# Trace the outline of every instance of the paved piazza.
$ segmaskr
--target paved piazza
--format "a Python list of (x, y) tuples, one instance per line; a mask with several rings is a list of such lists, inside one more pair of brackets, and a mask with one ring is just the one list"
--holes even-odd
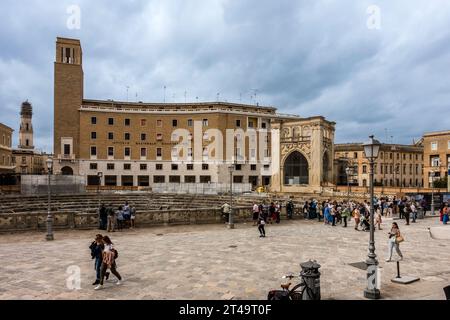
[[(363, 293), (366, 283), (366, 272), (347, 264), (363, 261), (367, 254), (369, 232), (355, 232), (352, 221), (349, 228), (325, 226), (317, 221), (282, 221), (281, 225), (267, 225), (267, 238), (259, 238), (257, 229), (249, 224), (238, 224), (234, 230), (230, 230), (221, 225), (178, 226), (141, 229), (112, 233), (112, 239), (119, 251), (118, 268), (125, 281), (121, 286), (117, 286), (111, 281), (106, 282), (104, 290), (94, 291), (91, 284), (96, 276), (88, 247), (97, 231), (56, 231), (54, 242), (45, 242), (43, 233), (0, 234), (0, 299), (252, 299), (265, 300), (269, 289), (278, 289), (283, 273), (300, 271), (299, 263), (315, 258), (321, 265), (321, 293), (323, 299), (363, 299)], [(385, 219), (382, 231), (376, 231), (376, 247), (381, 269), (381, 290), (383, 299), (446, 299), (442, 288), (450, 283), (450, 256), (448, 252), (448, 241), (432, 240), (426, 227), (438, 225), (438, 218), (427, 218), (407, 227), (402, 220), (399, 226), (406, 240), (401, 246), (405, 259), (401, 264), (402, 275), (420, 276), (421, 281), (407, 285), (395, 284), (390, 281), (396, 274), (396, 263), (385, 263), (387, 247), (387, 233), (391, 220)], [(67, 268), (74, 265), (81, 268), (81, 290), (71, 290), (66, 287)]]

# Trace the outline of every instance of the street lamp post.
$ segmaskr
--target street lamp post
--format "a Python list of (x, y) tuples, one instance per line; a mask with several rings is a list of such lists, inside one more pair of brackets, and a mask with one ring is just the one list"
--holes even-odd
[(379, 141), (375, 140), (373, 135), (369, 136), (370, 140), (364, 144), (364, 151), (365, 157), (369, 160), (370, 164), (370, 233), (369, 250), (368, 259), (365, 261), (368, 266), (367, 271), (367, 275), (368, 285), (364, 292), (364, 297), (371, 299), (380, 299), (380, 291), (377, 287), (377, 276), (378, 262), (376, 258), (375, 250), (374, 229), (374, 206), (373, 202), (374, 196), (374, 163), (378, 156), (379, 150), (381, 145)]
[(351, 202), (350, 201), (350, 183), (349, 178), (351, 170), (350, 167), (346, 167), (345, 171), (347, 176), (347, 203)]
[(233, 164), (228, 167), (230, 174), (230, 208), (229, 219), (228, 228), (233, 229), (234, 229), (233, 216), (233, 176), (234, 166)]
[(51, 241), (49, 240), (54, 240), (53, 231), (53, 218), (51, 212), (51, 197), (50, 180), (50, 176), (52, 168), (53, 162), (54, 161), (50, 158), (49, 157), (46, 161), (48, 172), (48, 183), (47, 187), (48, 191), (48, 213), (46, 223), (47, 221), (47, 231), (46, 240)]

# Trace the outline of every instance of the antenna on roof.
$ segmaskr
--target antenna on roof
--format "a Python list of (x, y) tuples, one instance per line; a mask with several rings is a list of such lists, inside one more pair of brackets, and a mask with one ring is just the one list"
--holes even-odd
[(185, 101), (184, 102), (186, 103), (187, 92), (185, 89), (184, 94), (184, 99)]
[(257, 103), (257, 92), (261, 91), (258, 89), (251, 89), (254, 93), (255, 103)]
[(131, 87), (127, 86), (126, 85), (127, 93), (127, 103), (129, 100), (129, 95), (128, 97), (129, 92), (129, 88)]
[(219, 101), (220, 95), (220, 91), (219, 93), (218, 91), (216, 100)]
[(166, 101), (166, 85), (164, 85), (164, 104)]

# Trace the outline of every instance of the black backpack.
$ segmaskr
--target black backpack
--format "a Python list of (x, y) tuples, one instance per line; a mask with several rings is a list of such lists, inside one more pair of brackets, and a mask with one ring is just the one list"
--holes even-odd
[(112, 249), (114, 252), (114, 259), (117, 259), (118, 257), (118, 251), (116, 249)]

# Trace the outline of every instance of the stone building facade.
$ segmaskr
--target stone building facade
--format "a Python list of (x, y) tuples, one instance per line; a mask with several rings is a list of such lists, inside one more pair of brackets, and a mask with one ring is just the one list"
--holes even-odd
[(449, 131), (445, 131), (425, 133), (423, 136), (424, 156), (424, 167), (425, 187), (431, 187), (431, 179), (438, 180), (447, 177), (450, 169), (450, 129)]
[[(289, 152), (296, 150), (308, 160), (308, 181), (297, 179), (295, 174), (287, 187), (292, 191), (301, 191), (308, 187), (317, 188), (331, 180), (333, 168), (332, 163), (334, 132), (334, 124), (321, 117), (304, 119), (294, 115), (282, 115), (273, 107), (220, 102), (184, 103), (151, 103), (85, 99), (83, 95), (83, 83), (82, 48), (79, 40), (57, 37), (54, 88), (54, 173), (86, 176), (88, 185), (125, 186), (150, 186), (157, 183), (227, 183), (231, 180), (229, 168), (233, 164), (233, 183), (247, 183), (255, 186), (265, 186), (285, 190), (284, 181), (279, 179), (280, 163), (284, 163)], [(292, 141), (280, 140), (280, 130), (291, 128), (294, 135)], [(289, 162), (294, 171), (304, 166), (304, 158), (297, 163)], [(288, 149), (293, 142), (297, 147)], [(297, 130), (302, 130), (299, 136)]]
[[(424, 187), (423, 165), (424, 161), (423, 154), (423, 148), (420, 144), (412, 145), (388, 144), (382, 144), (379, 153), (379, 158), (375, 161), (374, 172), (374, 183), (376, 186), (395, 187)], [(364, 155), (363, 143), (348, 143), (346, 144), (335, 144), (335, 159), (336, 173), (335, 180), (337, 185), (347, 185), (347, 178), (345, 168), (351, 168), (349, 179), (350, 184), (358, 186), (369, 187), (370, 164)]]
[(14, 173), (14, 166), (12, 160), (12, 134), (14, 130), (4, 124), (0, 123), (0, 174), (7, 173)]

